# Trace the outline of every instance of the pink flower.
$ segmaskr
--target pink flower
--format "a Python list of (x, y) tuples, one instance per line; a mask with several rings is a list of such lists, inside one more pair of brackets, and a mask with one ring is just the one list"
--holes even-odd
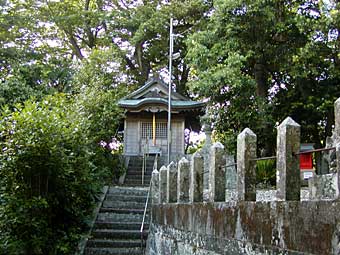
[(107, 144), (105, 141), (101, 140), (99, 143), (100, 146), (104, 148), (108, 145)]

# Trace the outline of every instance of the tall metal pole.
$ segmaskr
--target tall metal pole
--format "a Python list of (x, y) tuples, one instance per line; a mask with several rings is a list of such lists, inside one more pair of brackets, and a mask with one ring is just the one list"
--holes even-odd
[(172, 82), (172, 67), (173, 47), (173, 18), (170, 18), (170, 36), (169, 41), (170, 39), (169, 46), (169, 76), (168, 95), (168, 131), (167, 129), (168, 137), (168, 154), (167, 163), (170, 164), (171, 146), (171, 141), (172, 137), (171, 130), (171, 102)]

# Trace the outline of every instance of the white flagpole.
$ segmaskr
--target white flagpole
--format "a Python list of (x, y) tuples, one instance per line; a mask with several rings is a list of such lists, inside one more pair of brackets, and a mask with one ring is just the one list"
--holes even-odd
[(171, 102), (172, 82), (172, 67), (173, 47), (173, 19), (171, 16), (170, 21), (170, 30), (169, 55), (169, 76), (168, 95), (168, 127), (167, 125), (168, 131), (167, 129), (168, 137), (168, 156), (167, 163), (170, 164), (171, 146), (171, 141), (172, 137), (171, 130)]

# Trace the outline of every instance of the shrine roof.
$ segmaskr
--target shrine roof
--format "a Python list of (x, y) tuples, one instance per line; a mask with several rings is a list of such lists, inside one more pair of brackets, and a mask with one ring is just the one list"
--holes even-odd
[[(121, 107), (132, 108), (141, 106), (145, 104), (162, 104), (166, 105), (168, 104), (168, 100), (163, 98), (145, 98), (143, 99), (124, 99), (119, 101), (119, 104)], [(205, 106), (205, 103), (201, 102), (193, 101), (186, 101), (172, 100), (171, 102), (171, 106), (175, 108), (182, 108), (186, 107), (191, 108), (200, 108)]]
[[(168, 85), (163, 82), (162, 80), (154, 78), (146, 83), (145, 85), (138, 89), (119, 101), (118, 104), (121, 107), (127, 109), (135, 110), (144, 106), (152, 106), (152, 105), (164, 107), (168, 105), (168, 96), (169, 94), (168, 89)], [(192, 100), (172, 90), (171, 95), (171, 107), (178, 110), (192, 110), (201, 109), (205, 107), (205, 103)]]

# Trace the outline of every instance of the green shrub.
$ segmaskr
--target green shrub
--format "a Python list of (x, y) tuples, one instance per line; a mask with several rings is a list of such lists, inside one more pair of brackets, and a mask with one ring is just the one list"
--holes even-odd
[(267, 188), (272, 187), (276, 185), (276, 161), (272, 159), (268, 160), (265, 160), (257, 161), (256, 170), (256, 181), (258, 186), (263, 188)]
[(106, 173), (110, 177), (113, 175), (118, 176), (125, 171), (122, 165), (121, 156), (119, 156), (122, 151), (110, 149), (108, 146), (100, 146), (102, 142), (108, 145), (116, 139), (117, 133), (119, 125), (119, 121), (123, 116), (122, 110), (117, 105), (117, 101), (119, 98), (119, 93), (115, 90), (109, 90), (105, 91), (97, 89), (88, 88), (84, 90), (84, 92), (77, 97), (77, 104), (84, 110), (84, 114), (87, 116), (89, 136), (91, 140), (91, 150), (94, 152), (92, 156), (91, 161), (97, 166), (98, 170)]
[(90, 124), (84, 110), (64, 95), (49, 96), (40, 102), (28, 101), (21, 105), (17, 105), (14, 113), (4, 108), (0, 121), (1, 146), (0, 167), (0, 254), (70, 254), (76, 245), (80, 234), (86, 225), (86, 217), (91, 213), (95, 194), (101, 184), (102, 174), (91, 161), (93, 154), (91, 149), (89, 137)]

